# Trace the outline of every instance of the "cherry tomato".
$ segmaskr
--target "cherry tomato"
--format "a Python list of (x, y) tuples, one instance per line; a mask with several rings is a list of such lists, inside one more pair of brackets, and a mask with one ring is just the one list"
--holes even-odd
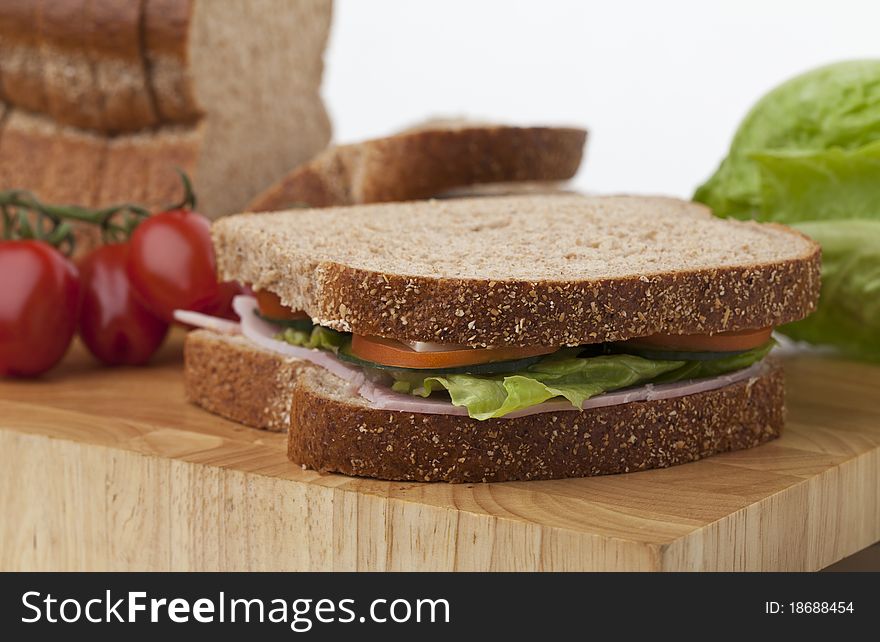
[(69, 347), (77, 324), (79, 300), (79, 281), (76, 267), (55, 249), (42, 241), (24, 240), (0, 242), (0, 375), (35, 376), (47, 371), (59, 362)]
[(216, 302), (220, 294), (216, 277), (216, 266), (210, 234), (210, 222), (204, 216), (187, 209), (176, 209), (151, 216), (142, 222), (134, 231), (130, 240), (131, 247), (127, 271), (132, 284), (143, 301), (157, 315), (167, 321), (173, 321), (173, 310), (178, 309), (202, 311)]
[(79, 330), (81, 338), (93, 355), (104, 363), (111, 365), (139, 365), (147, 362), (160, 346), (168, 331), (168, 324), (148, 310), (135, 294), (126, 271), (130, 249), (127, 242), (102, 246), (90, 253), (80, 264), (83, 296)]

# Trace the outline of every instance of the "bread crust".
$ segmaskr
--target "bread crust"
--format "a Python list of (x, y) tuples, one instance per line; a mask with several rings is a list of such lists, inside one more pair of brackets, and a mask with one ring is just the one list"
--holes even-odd
[[(144, 129), (158, 124), (158, 116), (152, 99), (144, 39), (147, 34), (147, 11), (155, 4), (150, 12), (154, 43), (172, 36), (181, 38), (180, 47), (186, 48), (186, 24), (180, 29), (179, 16), (189, 14), (189, 2), (184, 0), (10, 0), (0, 7), (0, 55), (3, 71), (4, 97), (12, 104), (29, 110), (47, 114), (61, 124), (111, 133)], [(174, 63), (179, 66), (187, 62), (184, 57)]]
[[(174, 168), (179, 167), (190, 173), (195, 171), (202, 137), (200, 127), (165, 127), (149, 133), (108, 137), (61, 125), (46, 117), (10, 109), (0, 133), (0, 189), (24, 189), (36, 193), (42, 200), (52, 203), (74, 203), (90, 207), (128, 202), (137, 203), (156, 210), (179, 200), (182, 195), (182, 186)], [(100, 232), (94, 225), (74, 224), (76, 247), (74, 258), (81, 257), (100, 243)]]
[(103, 127), (101, 97), (97, 87), (96, 68), (91, 55), (91, 46), (98, 36), (88, 0), (38, 0), (41, 14), (38, 35), (43, 67), (43, 79), (47, 100), (46, 113), (59, 123), (90, 129), (99, 129)]
[(714, 390), (668, 400), (645, 401), (588, 410), (546, 413), (511, 419), (477, 420), (459, 416), (404, 413), (372, 409), (359, 398), (327, 394), (329, 372), (307, 371), (299, 378), (294, 394), (292, 421), (288, 436), (288, 457), (296, 463), (319, 471), (403, 481), (492, 482), (594, 476), (666, 467), (689, 462), (723, 452), (753, 447), (780, 436), (784, 421), (784, 389), (781, 365), (770, 361), (765, 375)]
[(573, 176), (581, 163), (587, 131), (577, 128), (484, 126), (462, 126), (419, 129), (384, 138), (329, 149), (311, 161), (297, 168), (252, 201), (247, 208), (251, 211), (276, 211), (301, 203), (316, 207), (424, 199), (457, 187), (497, 182), (565, 180)]
[(187, 71), (189, 59), (188, 32), (193, 13), (193, 0), (145, 0), (144, 17), (144, 49), (152, 90), (160, 117), (165, 121), (186, 122), (195, 120), (203, 114), (197, 103)]
[(116, 0), (90, 0), (95, 37), (93, 41), (96, 87), (102, 106), (102, 129), (109, 132), (132, 131), (157, 125), (159, 120), (149, 81), (145, 55), (143, 20), (149, 0), (121, 3)]

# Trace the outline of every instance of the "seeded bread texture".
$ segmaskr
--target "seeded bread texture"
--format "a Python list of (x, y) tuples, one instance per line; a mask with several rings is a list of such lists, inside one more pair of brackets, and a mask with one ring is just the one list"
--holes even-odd
[(719, 389), (668, 400), (638, 402), (596, 409), (539, 414), (519, 418), (478, 421), (462, 416), (415, 414), (372, 409), (365, 400), (349, 392), (343, 381), (323, 370), (311, 369), (300, 374), (294, 394), (292, 422), (288, 434), (288, 456), (293, 462), (320, 471), (393, 480), (462, 482), (491, 482), (579, 477), (630, 472), (681, 464), (724, 452), (753, 447), (780, 436), (784, 421), (784, 391), (782, 367), (770, 360), (764, 375)]
[(276, 211), (303, 204), (319, 207), (424, 199), (452, 189), (487, 183), (534, 181), (560, 181), (573, 177), (581, 163), (587, 131), (576, 128), (491, 126), (441, 122), (430, 124), (392, 136), (328, 149), (307, 163), (297, 168), (251, 202), (247, 208), (252, 211)]
[(198, 330), (188, 333), (184, 346), (184, 377), (185, 393), (188, 400), (215, 414), (253, 427), (274, 431), (283, 431), (289, 428), (295, 380), (310, 365), (304, 361), (285, 358), (275, 353), (265, 351), (243, 337), (221, 335), (208, 331)]
[(231, 216), (214, 223), (213, 234), (220, 277), (275, 292), (289, 308), (305, 310), (318, 323), (344, 331), (398, 339), (487, 346), (569, 345), (620, 340), (657, 333), (708, 333), (773, 326), (803, 318), (815, 308), (819, 290), (820, 247), (805, 236), (783, 226), (717, 219), (703, 206), (670, 198), (545, 195), (415, 202)]

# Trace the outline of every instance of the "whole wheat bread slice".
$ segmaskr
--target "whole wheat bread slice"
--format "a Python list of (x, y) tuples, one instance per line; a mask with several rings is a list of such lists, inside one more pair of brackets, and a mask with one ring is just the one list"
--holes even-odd
[(147, 0), (146, 17), (147, 61), (160, 114), (165, 118), (189, 118), (196, 113), (205, 115), (205, 136), (197, 173), (201, 205), (212, 217), (242, 210), (256, 194), (325, 147), (330, 137), (330, 124), (319, 93), (323, 67), (323, 55), (332, 16), (331, 0), (186, 0), (189, 10), (181, 23), (181, 11), (166, 13), (167, 0)]
[(130, 131), (157, 125), (158, 119), (151, 95), (143, 53), (141, 22), (146, 0), (38, 0), (39, 19), (36, 25), (42, 63), (43, 82), (47, 98), (46, 113), (61, 124), (107, 132)]
[(206, 330), (188, 332), (184, 346), (184, 383), (187, 400), (223, 417), (254, 427), (274, 431), (285, 431), (289, 428), (295, 381), (303, 371), (312, 367), (308, 362), (289, 358), (262, 349), (243, 337), (222, 335)]
[(571, 345), (620, 340), (657, 333), (708, 333), (774, 326), (802, 318), (814, 309), (818, 297), (820, 249), (811, 239), (783, 226), (719, 219), (703, 206), (670, 198), (546, 195), (414, 202), (231, 216), (214, 223), (213, 234), (220, 276), (274, 292), (289, 308), (306, 311), (316, 322), (340, 330), (405, 340), (489, 346)]
[(781, 366), (769, 360), (765, 375), (714, 390), (666, 400), (644, 401), (582, 411), (564, 411), (482, 421), (460, 416), (405, 413), (374, 409), (362, 398), (351, 393), (342, 380), (326, 371), (315, 368), (302, 372), (296, 381), (288, 440), (288, 457), (297, 464), (320, 471), (393, 480), (464, 482), (491, 482), (567, 478), (631, 472), (685, 463), (723, 452), (753, 447), (779, 436), (784, 425), (784, 384)]
[(388, 137), (330, 148), (307, 163), (298, 167), (251, 202), (247, 208), (252, 211), (274, 211), (305, 204), (316, 207), (413, 200), (431, 197), (452, 189), (487, 183), (535, 181), (561, 181), (572, 177), (580, 165), (587, 133), (584, 129), (556, 127), (520, 127), (459, 123), (435, 122)]

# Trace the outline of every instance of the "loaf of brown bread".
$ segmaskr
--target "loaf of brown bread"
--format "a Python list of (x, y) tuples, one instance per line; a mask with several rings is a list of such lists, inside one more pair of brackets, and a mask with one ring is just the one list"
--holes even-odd
[[(32, 148), (55, 147), (48, 128), (21, 124), (31, 118), (46, 118), (67, 132), (69, 127), (84, 130), (77, 136), (95, 139), (94, 148), (78, 147), (45, 157), (51, 174), (61, 174), (83, 149), (87, 166), (99, 147), (109, 147), (121, 151), (106, 158), (103, 165), (113, 176), (113, 192), (126, 201), (156, 186), (156, 180), (112, 165), (128, 150), (157, 154), (150, 164), (161, 164), (171, 183), (160, 187), (166, 192), (177, 184), (173, 168), (185, 156), (185, 168), (192, 174), (202, 211), (213, 216), (241, 210), (251, 198), (289, 170), (327, 146), (331, 127), (319, 94), (323, 66), (322, 59), (332, 12), (331, 0), (37, 0), (0, 2), (0, 96), (14, 114), (27, 111), (21, 118), (6, 118), (15, 130), (11, 138)], [(24, 186), (7, 181), (15, 171), (0, 172), (0, 189)], [(4, 135), (0, 129), (0, 162), (11, 163), (2, 142)], [(39, 195), (48, 200), (56, 200), (51, 182)], [(88, 203), (90, 192), (74, 193), (76, 202)]]

